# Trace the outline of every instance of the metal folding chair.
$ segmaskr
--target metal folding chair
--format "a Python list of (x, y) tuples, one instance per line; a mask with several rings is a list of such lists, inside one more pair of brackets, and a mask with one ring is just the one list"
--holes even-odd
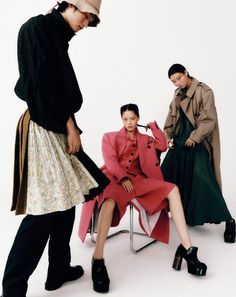
[[(107, 239), (109, 239), (120, 234), (127, 233), (129, 233), (130, 243), (130, 251), (133, 253), (137, 253), (155, 242), (157, 241), (153, 239), (146, 244), (138, 248), (135, 248), (134, 245), (134, 235), (144, 236), (149, 237), (147, 234), (140, 232), (134, 231), (134, 223), (133, 225), (134, 216), (133, 209), (134, 209), (133, 205), (129, 205), (130, 218), (129, 219), (129, 230), (125, 229), (124, 230), (120, 230), (107, 236)], [(98, 218), (98, 212), (97, 205), (96, 203), (91, 221), (90, 228), (91, 241), (94, 243), (96, 242), (95, 234), (96, 232), (96, 226)]]

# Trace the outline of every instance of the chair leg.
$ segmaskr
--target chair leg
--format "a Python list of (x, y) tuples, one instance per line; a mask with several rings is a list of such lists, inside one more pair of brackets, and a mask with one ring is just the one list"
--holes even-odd
[(97, 203), (94, 208), (94, 209), (91, 220), (90, 225), (90, 231), (91, 241), (94, 243), (96, 243), (96, 240), (94, 235), (96, 227), (97, 215)]
[(140, 232), (133, 231), (133, 205), (130, 205), (130, 236), (130, 251), (134, 253), (137, 253), (150, 245), (156, 242), (156, 240), (152, 240), (148, 243), (144, 245), (137, 249), (134, 246), (134, 235), (144, 236), (148, 237), (148, 235), (144, 233)]
[[(94, 243), (96, 243), (95, 235), (96, 231), (96, 227), (98, 218), (97, 203), (96, 206), (95, 206), (93, 214), (91, 219), (90, 230), (91, 241)], [(109, 239), (116, 236), (120, 234), (127, 233), (129, 233), (129, 230), (123, 229), (125, 230), (120, 230), (111, 234), (107, 236), (107, 239)]]
[[(113, 233), (107, 236), (107, 239), (109, 239), (116, 236), (121, 234), (128, 233), (130, 234), (130, 251), (133, 253), (137, 253), (150, 245), (156, 242), (156, 240), (152, 240), (148, 243), (144, 245), (137, 249), (134, 246), (134, 235), (136, 235), (148, 237), (148, 235), (144, 233), (140, 232), (133, 231), (133, 206), (131, 205), (129, 205), (130, 209), (130, 226), (129, 230), (124, 229)], [(94, 243), (96, 243), (96, 238), (95, 238), (97, 219), (98, 219), (97, 205), (96, 205), (91, 219), (90, 230), (91, 241)]]

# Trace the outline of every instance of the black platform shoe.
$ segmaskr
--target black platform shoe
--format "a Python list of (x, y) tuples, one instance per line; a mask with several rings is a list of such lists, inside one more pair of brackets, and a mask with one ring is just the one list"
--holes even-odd
[(105, 264), (104, 263), (104, 259), (92, 259), (92, 274), (93, 288), (96, 292), (105, 293), (109, 291), (109, 287), (110, 281)]
[(235, 231), (236, 233), (235, 220), (233, 219), (231, 220), (227, 222), (226, 221), (226, 226), (224, 234), (224, 241), (227, 243), (235, 243)]
[(180, 271), (183, 257), (186, 260), (188, 268), (188, 272), (191, 274), (199, 276), (203, 276), (206, 275), (207, 266), (203, 263), (198, 260), (197, 256), (197, 252), (198, 248), (196, 247), (190, 247), (187, 251), (181, 243), (177, 249), (175, 255), (174, 261), (172, 267), (173, 268)]
[(64, 276), (59, 279), (55, 279), (48, 277), (45, 284), (45, 289), (49, 291), (52, 291), (57, 289), (61, 287), (64, 283), (69, 281), (73, 281), (81, 277), (84, 273), (84, 272), (83, 268), (79, 265), (78, 266), (70, 267), (65, 270), (63, 275)]

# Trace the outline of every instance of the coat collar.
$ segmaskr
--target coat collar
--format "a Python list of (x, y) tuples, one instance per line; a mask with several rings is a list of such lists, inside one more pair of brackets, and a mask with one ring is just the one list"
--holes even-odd
[[(124, 139), (129, 140), (129, 138), (126, 130), (124, 126), (123, 128), (120, 129), (118, 133), (119, 133), (120, 136), (122, 136), (122, 138), (126, 138)], [(141, 138), (139, 137), (145, 136), (139, 132), (138, 128), (137, 127), (136, 134), (136, 138), (137, 140)]]
[[(192, 97), (196, 90), (199, 83), (199, 82), (195, 77), (194, 79), (193, 77), (192, 82), (190, 86), (187, 90), (186, 95), (186, 97), (191, 98), (192, 98)], [(175, 95), (176, 96), (181, 96), (182, 91), (179, 87), (177, 90), (176, 88)]]
[[(148, 135), (140, 133), (137, 127), (136, 134), (136, 138), (138, 145), (138, 149), (140, 162), (141, 168), (143, 164), (144, 163), (146, 154), (147, 146), (147, 141), (144, 140), (148, 139)], [(126, 141), (129, 140), (125, 127), (121, 128), (118, 133), (120, 134), (119, 135), (122, 139), (123, 140), (122, 143), (123, 143), (120, 151), (120, 155), (123, 152), (126, 146)]]
[(186, 95), (188, 98), (192, 98), (192, 97), (196, 90), (199, 83), (197, 79), (193, 78), (192, 81), (192, 82), (186, 93)]

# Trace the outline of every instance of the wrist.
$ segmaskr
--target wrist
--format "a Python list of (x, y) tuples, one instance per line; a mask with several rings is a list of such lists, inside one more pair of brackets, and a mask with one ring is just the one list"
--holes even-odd
[(72, 117), (70, 117), (67, 122), (66, 125), (67, 130), (68, 132), (73, 131), (75, 130), (75, 126), (73, 120), (70, 118)]

